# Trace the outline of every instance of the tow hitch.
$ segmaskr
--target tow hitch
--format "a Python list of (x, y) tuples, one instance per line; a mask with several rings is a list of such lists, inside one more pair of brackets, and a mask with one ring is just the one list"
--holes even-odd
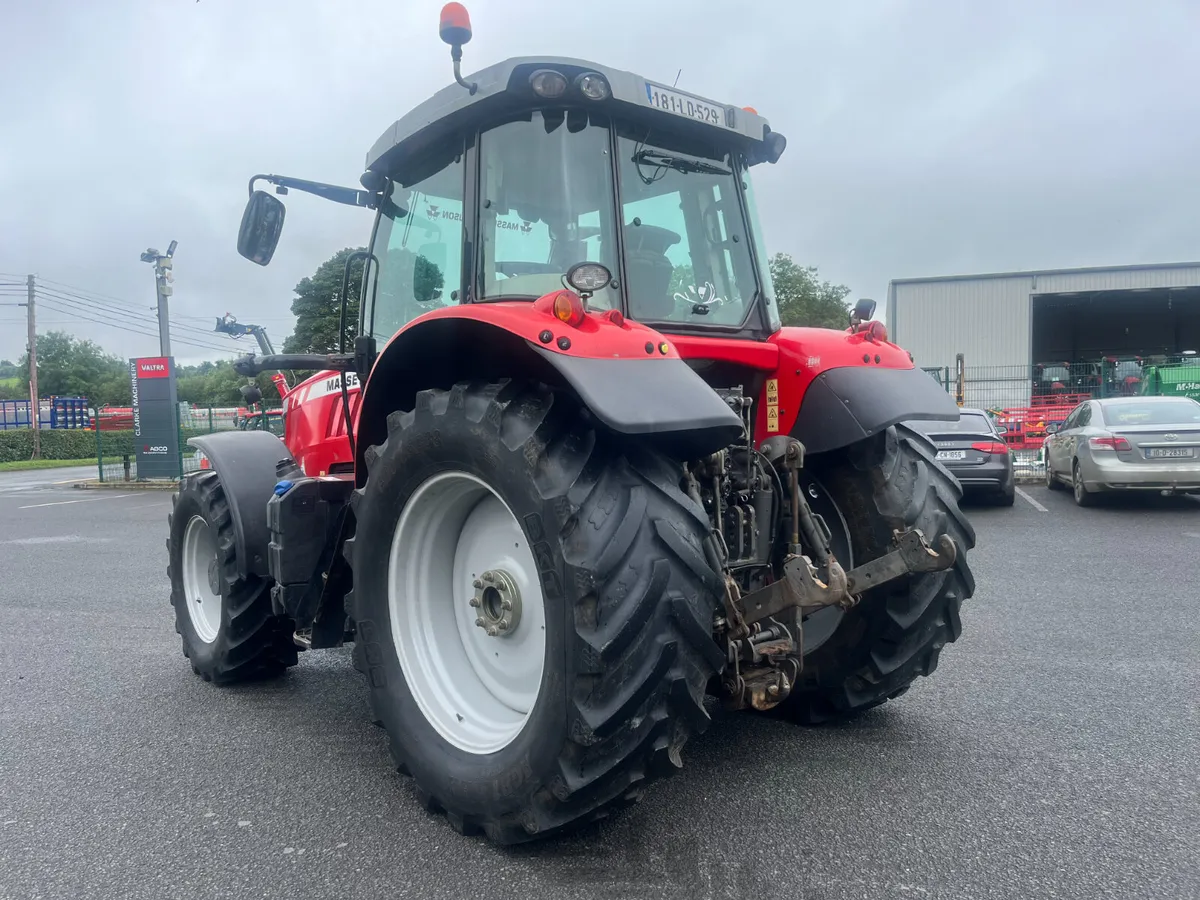
[[(793, 535), (779, 580), (742, 596), (732, 578), (727, 578), (726, 613), (729, 667), (725, 680), (729, 702), (736, 708), (770, 709), (788, 696), (802, 667), (802, 618), (825, 607), (851, 608), (858, 603), (861, 594), (880, 585), (916, 573), (941, 571), (954, 565), (959, 551), (951, 537), (942, 534), (935, 549), (920, 530), (894, 531), (890, 552), (846, 572), (832, 553), (828, 528), (821, 518), (813, 514), (799, 485), (799, 472), (804, 460), (804, 446), (788, 436), (764, 442), (763, 452), (789, 474)], [(801, 551), (801, 534), (815, 560)]]
[(784, 577), (771, 585), (742, 597), (743, 621), (748, 625), (763, 621), (792, 607), (798, 607), (803, 615), (827, 606), (852, 607), (864, 591), (913, 573), (940, 571), (953, 565), (957, 557), (957, 548), (950, 536), (942, 535), (936, 550), (930, 545), (921, 531), (913, 529), (905, 532), (895, 532), (892, 551), (845, 573), (833, 559), (830, 566), (839, 574), (827, 583), (821, 580), (810, 559), (802, 555), (794, 555), (784, 564)]

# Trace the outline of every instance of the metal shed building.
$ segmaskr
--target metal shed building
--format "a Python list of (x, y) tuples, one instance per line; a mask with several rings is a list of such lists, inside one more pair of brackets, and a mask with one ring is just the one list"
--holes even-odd
[[(1028, 398), (1031, 368), (1042, 363), (1073, 363), (1109, 357), (1127, 358), (1177, 354), (1200, 349), (1200, 262), (1188, 263), (1066, 269), (892, 280), (888, 289), (885, 318), (892, 340), (911, 352), (920, 367), (954, 369), (957, 354), (962, 354), (967, 371), (975, 371), (975, 402), (982, 405), (1001, 392), (1005, 402), (1021, 402), (1020, 381)], [(979, 383), (985, 379), (997, 382), (986, 386)]]

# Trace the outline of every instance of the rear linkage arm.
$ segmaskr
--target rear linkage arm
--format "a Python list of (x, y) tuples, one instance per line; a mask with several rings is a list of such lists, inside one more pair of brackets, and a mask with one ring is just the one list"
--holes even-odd
[[(846, 573), (832, 553), (828, 528), (812, 511), (798, 482), (804, 459), (804, 446), (793, 438), (780, 435), (763, 442), (762, 451), (771, 462), (787, 470), (793, 529), (781, 579), (743, 596), (734, 580), (727, 576), (725, 601), (731, 671), (726, 679), (732, 705), (768, 709), (785, 699), (795, 682), (802, 661), (802, 617), (830, 605), (847, 609), (857, 604), (863, 592), (914, 573), (940, 571), (954, 565), (958, 550), (950, 536), (942, 535), (935, 550), (920, 530), (894, 531), (891, 551)], [(817, 563), (801, 552), (801, 534)]]

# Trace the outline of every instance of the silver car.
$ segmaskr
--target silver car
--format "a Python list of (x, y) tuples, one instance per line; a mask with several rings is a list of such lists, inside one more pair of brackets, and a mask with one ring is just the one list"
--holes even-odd
[(1044, 443), (1047, 488), (1060, 489), (1065, 483), (1073, 488), (1076, 504), (1088, 507), (1098, 493), (1111, 490), (1140, 490), (1200, 493), (1200, 403), (1185, 397), (1123, 397), (1084, 401), (1075, 408), (1061, 425), (1048, 424)]

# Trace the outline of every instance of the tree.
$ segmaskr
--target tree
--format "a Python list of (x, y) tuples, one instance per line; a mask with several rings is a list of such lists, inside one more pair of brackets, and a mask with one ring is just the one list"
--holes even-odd
[(849, 309), (845, 299), (851, 291), (848, 287), (818, 280), (817, 267), (798, 265), (789, 254), (779, 253), (770, 258), (770, 271), (780, 312), (782, 323), (786, 325), (844, 329), (848, 324)]
[[(216, 362), (206, 361), (194, 366), (181, 366), (177, 373), (177, 389), (178, 399), (198, 407), (215, 407), (242, 406), (245, 402), (240, 392), (242, 386), (248, 383), (248, 379), (233, 370), (231, 362), (224, 360)], [(262, 392), (265, 403), (270, 406), (278, 405), (279, 399), (277, 390), (270, 380), (272, 372), (263, 372), (256, 377), (256, 384)]]
[[(88, 340), (77, 339), (66, 333), (54, 331), (39, 336), (37, 344), (39, 392), (42, 398), (53, 396), (86, 396), (95, 407), (106, 405), (128, 406), (132, 401), (127, 363), (119, 357), (105, 353), (99, 346)], [(29, 363), (27, 354), (20, 359), (18, 378), (22, 386), (29, 382)]]
[[(336, 352), (339, 348), (338, 332), (341, 288), (346, 257), (364, 248), (345, 248), (319, 266), (314, 274), (301, 280), (295, 288), (296, 297), (290, 307), (297, 320), (294, 331), (284, 342), (283, 353), (321, 353)], [(346, 348), (351, 347), (357, 328), (363, 261), (359, 259), (352, 263), (347, 293), (348, 299), (346, 313)]]

